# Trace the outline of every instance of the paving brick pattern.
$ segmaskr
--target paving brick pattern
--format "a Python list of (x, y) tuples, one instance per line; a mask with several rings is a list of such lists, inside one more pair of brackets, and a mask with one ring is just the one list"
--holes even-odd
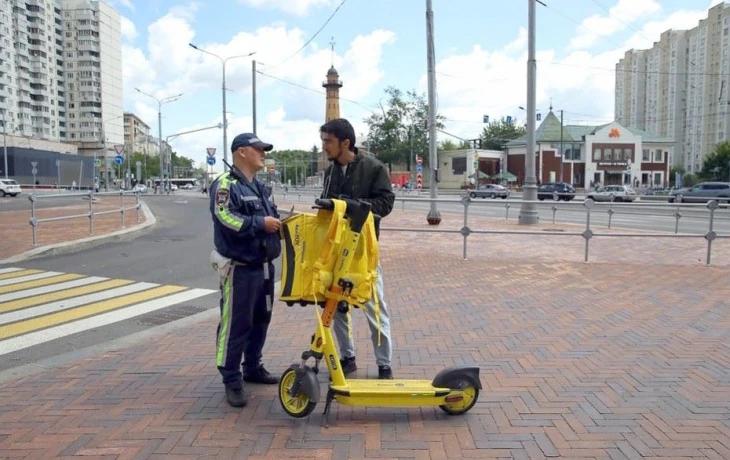
[[(38, 247), (112, 233), (123, 229), (121, 212), (94, 216), (93, 223), (93, 235), (89, 235), (89, 217), (82, 217), (60, 221), (42, 222), (37, 226), (37, 243)], [(3, 236), (0, 242), (0, 260), (34, 249), (32, 242), (32, 228), (30, 224), (31, 212), (29, 203), (28, 210), (0, 212), (0, 226)], [(81, 215), (89, 212), (88, 199), (79, 197), (80, 204), (53, 208), (44, 208), (36, 210), (36, 217), (40, 219), (63, 216)], [(124, 221), (126, 228), (143, 223), (145, 219), (144, 213), (140, 209), (138, 221), (137, 211), (133, 208), (136, 203), (136, 197), (124, 197), (124, 204), (125, 210)], [(93, 203), (93, 209), (95, 213), (121, 208), (121, 197), (112, 197), (106, 196)]]
[[(675, 458), (730, 459), (730, 290), (727, 266), (705, 267), (690, 258), (697, 251), (686, 239), (685, 258), (659, 251), (666, 241), (641, 240), (635, 248), (619, 239), (596, 251), (596, 262), (582, 264), (582, 245), (560, 237), (474, 237), (467, 262), (461, 259), (461, 240), (457, 236), (383, 232), (381, 248), (394, 334), (394, 371), (399, 378), (430, 378), (445, 365), (479, 364), (484, 389), (476, 406), (464, 416), (449, 416), (435, 408), (355, 408), (334, 404), (330, 428), (321, 427), (323, 403), (307, 420), (291, 419), (280, 408), (276, 386), (246, 385), (250, 404), (242, 410), (227, 406), (213, 359), (215, 320), (202, 321), (134, 345), (0, 386), (0, 458), (161, 458), (338, 459), (585, 458), (604, 459)], [(312, 309), (277, 304), (265, 353), (266, 366), (277, 375), (300, 356), (316, 323)], [(377, 373), (364, 317), (355, 314), (359, 377), (375, 377)], [(422, 222), (424, 215), (396, 212), (385, 221), (390, 227)], [(327, 372), (318, 377), (326, 388)]]

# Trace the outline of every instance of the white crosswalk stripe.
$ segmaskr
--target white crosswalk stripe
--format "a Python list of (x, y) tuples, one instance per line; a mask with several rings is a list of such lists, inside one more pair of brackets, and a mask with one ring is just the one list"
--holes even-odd
[(0, 269), (0, 356), (73, 334), (104, 326), (202, 297), (215, 292), (216, 290), (192, 288), (94, 276), (10, 267)]

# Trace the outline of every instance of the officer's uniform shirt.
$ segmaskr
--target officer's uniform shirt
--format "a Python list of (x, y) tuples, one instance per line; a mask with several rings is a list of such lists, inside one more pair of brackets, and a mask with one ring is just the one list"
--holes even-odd
[(249, 181), (235, 166), (231, 171), (225, 172), (214, 181), (210, 188), (210, 208), (214, 225), (214, 244), (217, 251), (223, 256), (245, 264), (259, 264), (272, 261), (280, 256), (281, 250), (279, 233), (267, 234), (264, 228), (264, 217), (269, 216), (280, 218), (277, 209), (264, 185), (256, 179)]

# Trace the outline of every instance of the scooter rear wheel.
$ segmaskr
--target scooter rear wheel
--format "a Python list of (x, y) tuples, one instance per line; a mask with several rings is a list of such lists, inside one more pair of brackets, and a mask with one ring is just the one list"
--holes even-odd
[(290, 391), (297, 381), (297, 370), (290, 368), (283, 373), (279, 383), (279, 399), (283, 409), (289, 415), (296, 418), (303, 418), (310, 414), (314, 409), (317, 403), (311, 400), (307, 394), (300, 388), (296, 396), (291, 396)]
[(462, 381), (458, 382), (454, 382), (454, 385), (447, 386), (454, 389), (458, 388), (461, 389), (463, 396), (463, 400), (452, 402), (448, 402), (445, 404), (439, 406), (442, 410), (451, 415), (459, 415), (467, 412), (474, 406), (477, 401), (479, 394), (479, 390), (473, 383), (466, 381)]

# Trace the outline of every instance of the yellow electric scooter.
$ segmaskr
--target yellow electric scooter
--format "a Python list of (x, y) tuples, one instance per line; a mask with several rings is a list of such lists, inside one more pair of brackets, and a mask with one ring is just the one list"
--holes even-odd
[[(300, 418), (305, 417), (313, 411), (320, 398), (320, 389), (317, 377), (320, 361), (324, 359), (329, 370), (330, 380), (324, 412), (326, 425), (331, 402), (335, 400), (342, 404), (357, 406), (403, 407), (408, 406), (437, 406), (449, 414), (456, 415), (463, 414), (472, 408), (477, 400), (481, 386), (478, 367), (468, 366), (453, 366), (440, 371), (432, 380), (415, 380), (403, 379), (387, 380), (365, 379), (346, 379), (341, 368), (338, 354), (330, 327), (337, 310), (346, 312), (350, 305), (347, 298), (354, 286), (347, 273), (354, 256), (362, 230), (371, 212), (371, 204), (357, 200), (343, 199), (346, 203), (345, 218), (348, 224), (348, 233), (342, 238), (339, 246), (331, 249), (339, 254), (332, 282), (326, 294), (322, 312), (316, 307), (318, 325), (311, 339), (310, 349), (302, 353), (301, 363), (290, 366), (282, 375), (279, 385), (279, 398), (284, 411), (292, 417)], [(334, 210), (334, 200), (317, 199), (315, 209)], [(318, 305), (314, 302), (298, 302), (302, 305), (311, 304)], [(315, 360), (313, 367), (306, 363), (311, 359)], [(288, 302), (290, 306), (295, 302)]]

